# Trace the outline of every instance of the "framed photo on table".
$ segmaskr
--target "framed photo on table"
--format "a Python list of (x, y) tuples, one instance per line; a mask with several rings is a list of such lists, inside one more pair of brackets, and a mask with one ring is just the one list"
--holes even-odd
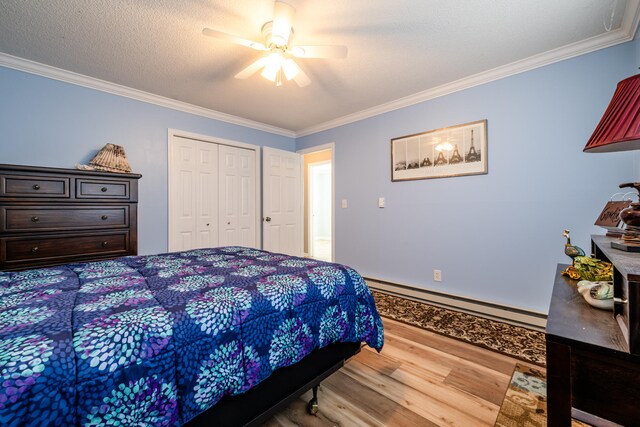
[(398, 181), (414, 180), (483, 174), (487, 174), (487, 119), (391, 139), (391, 176), (393, 182)]

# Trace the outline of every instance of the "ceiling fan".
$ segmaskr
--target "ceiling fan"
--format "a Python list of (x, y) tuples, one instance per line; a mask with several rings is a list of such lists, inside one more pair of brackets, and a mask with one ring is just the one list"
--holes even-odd
[(284, 79), (289, 80), (293, 79), (301, 88), (312, 83), (308, 76), (304, 73), (292, 57), (299, 58), (345, 58), (347, 54), (347, 47), (336, 45), (292, 45), (294, 31), (292, 25), (295, 9), (290, 5), (281, 1), (275, 1), (273, 20), (265, 23), (261, 30), (264, 42), (260, 43), (223, 32), (207, 28), (202, 31), (204, 35), (265, 52), (265, 55), (234, 76), (239, 79), (246, 79), (262, 69), (261, 76), (281, 86)]

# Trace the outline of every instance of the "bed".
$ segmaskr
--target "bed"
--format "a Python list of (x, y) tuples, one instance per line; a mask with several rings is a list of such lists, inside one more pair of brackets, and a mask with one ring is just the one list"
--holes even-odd
[(383, 344), (383, 327), (372, 296), (361, 276), (350, 267), (241, 247), (225, 247), (149, 256), (132, 256), (112, 260), (14, 272), (0, 272), (0, 426), (38, 425), (147, 425), (151, 426), (256, 425), (287, 402), (313, 387), (335, 370), (360, 349), (361, 341), (380, 351)]

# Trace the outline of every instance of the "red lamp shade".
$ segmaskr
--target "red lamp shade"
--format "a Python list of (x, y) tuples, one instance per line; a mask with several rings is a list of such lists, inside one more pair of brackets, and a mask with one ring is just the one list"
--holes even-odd
[(640, 149), (640, 73), (621, 81), (618, 85), (612, 99), (595, 131), (584, 148), (583, 152), (610, 152)]

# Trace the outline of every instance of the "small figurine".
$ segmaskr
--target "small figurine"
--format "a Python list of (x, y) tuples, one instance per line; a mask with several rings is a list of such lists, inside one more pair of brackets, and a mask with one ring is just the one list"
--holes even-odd
[(571, 244), (570, 237), (570, 231), (565, 228), (563, 235), (566, 239), (564, 253), (572, 259), (572, 265), (566, 268), (561, 274), (568, 276), (572, 279), (576, 280), (581, 278), (580, 273), (576, 270), (575, 265), (575, 258), (579, 256), (584, 256), (586, 252), (579, 247)]
[(581, 280), (577, 285), (578, 292), (583, 295), (584, 298), (587, 303), (596, 308), (607, 310), (612, 310), (614, 305), (613, 296), (613, 286), (611, 282), (601, 281), (594, 282), (585, 280)]
[(570, 231), (565, 228), (563, 235), (566, 239), (564, 253), (572, 259), (572, 265), (576, 264), (575, 263), (575, 257), (580, 256), (585, 256), (584, 250), (577, 246), (571, 244), (570, 237)]

